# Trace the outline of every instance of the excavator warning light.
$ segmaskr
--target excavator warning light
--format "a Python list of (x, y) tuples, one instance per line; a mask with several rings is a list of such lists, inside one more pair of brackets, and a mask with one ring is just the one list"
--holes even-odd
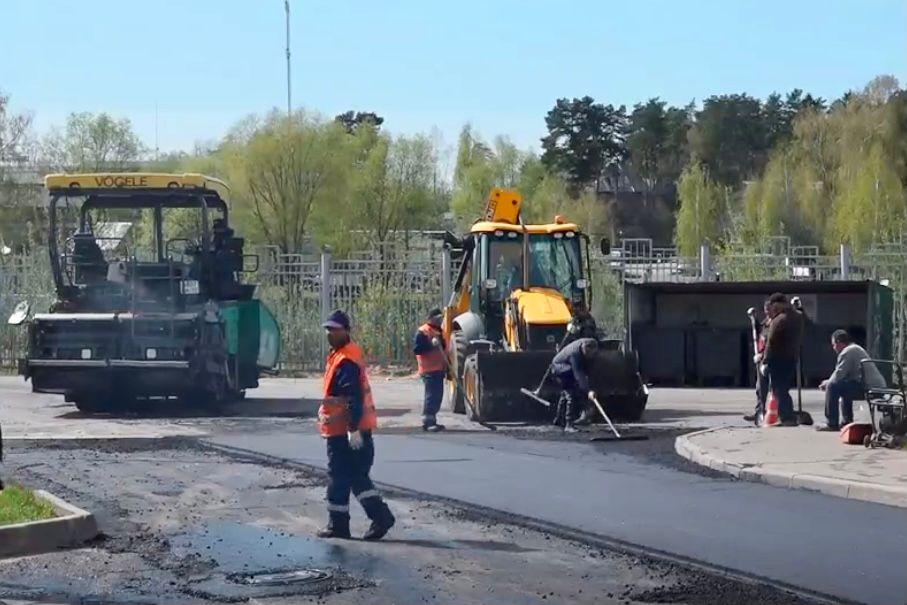
[(566, 222), (564, 217), (561, 215), (556, 215), (554, 219), (555, 224), (563, 224)]

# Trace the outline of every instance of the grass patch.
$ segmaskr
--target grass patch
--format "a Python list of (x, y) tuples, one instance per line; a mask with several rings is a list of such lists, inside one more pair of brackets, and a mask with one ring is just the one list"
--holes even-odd
[(17, 486), (8, 486), (0, 492), (0, 526), (34, 521), (56, 517), (56, 512), (53, 506), (44, 500), (37, 497), (30, 491)]

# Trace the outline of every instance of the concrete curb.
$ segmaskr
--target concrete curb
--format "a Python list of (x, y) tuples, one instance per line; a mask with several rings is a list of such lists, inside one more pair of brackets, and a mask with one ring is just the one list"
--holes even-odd
[(777, 487), (815, 491), (833, 496), (898, 507), (907, 508), (907, 486), (894, 486), (849, 480), (813, 474), (794, 473), (729, 462), (715, 456), (694, 443), (692, 439), (699, 435), (727, 429), (727, 427), (716, 427), (679, 436), (675, 439), (675, 453), (695, 463), (719, 472), (725, 473), (741, 480), (768, 484)]
[(59, 516), (51, 519), (12, 525), (0, 526), (0, 557), (18, 556), (36, 554), (79, 545), (97, 536), (99, 531), (93, 514), (70, 504), (44, 490), (36, 490), (34, 495), (49, 502), (56, 510)]

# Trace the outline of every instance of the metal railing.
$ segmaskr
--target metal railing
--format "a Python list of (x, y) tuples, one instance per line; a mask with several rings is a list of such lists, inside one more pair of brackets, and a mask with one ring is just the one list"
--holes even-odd
[[(446, 304), (457, 265), (441, 244), (408, 251), (405, 246), (383, 246), (379, 251), (364, 251), (337, 259), (327, 250), (319, 255), (281, 254), (276, 248), (257, 248), (259, 260), (257, 270), (244, 274), (244, 281), (258, 284), (257, 295), (272, 309), (282, 329), (281, 370), (288, 373), (316, 371), (323, 366), (326, 345), (321, 323), (331, 309), (342, 308), (350, 314), (355, 336), (375, 365), (413, 367), (410, 339), (430, 307)], [(616, 246), (608, 257), (593, 251), (591, 284), (593, 316), (610, 337), (624, 337), (623, 288), (626, 283), (654, 282), (873, 279), (894, 289), (893, 321), (899, 359), (907, 350), (907, 239), (875, 246), (865, 253), (853, 254), (844, 246), (837, 256), (822, 255), (817, 247), (791, 246), (788, 238), (773, 238), (758, 252), (729, 246), (714, 254), (704, 247), (696, 257), (680, 256), (676, 249), (655, 247), (650, 240), (627, 240)], [(28, 299), (36, 311), (45, 311), (54, 299), (47, 252), (39, 249), (31, 254), (0, 256), (0, 364), (10, 369), (24, 352), (26, 330), (4, 323), (19, 300)]]

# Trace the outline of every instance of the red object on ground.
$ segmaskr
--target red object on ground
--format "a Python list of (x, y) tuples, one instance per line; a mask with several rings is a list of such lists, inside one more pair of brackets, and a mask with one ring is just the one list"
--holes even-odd
[(840, 431), (840, 438), (843, 444), (858, 445), (863, 445), (865, 437), (872, 435), (873, 430), (872, 425), (864, 423), (854, 423), (846, 424)]
[(777, 425), (780, 421), (779, 414), (779, 407), (778, 402), (774, 394), (770, 392), (763, 418), (762, 427), (769, 427)]

